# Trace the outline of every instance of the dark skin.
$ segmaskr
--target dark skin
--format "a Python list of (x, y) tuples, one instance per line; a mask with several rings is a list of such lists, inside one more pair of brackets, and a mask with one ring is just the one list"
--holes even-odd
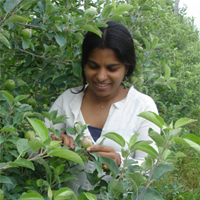
[[(89, 84), (84, 93), (81, 107), (81, 111), (85, 121), (88, 124), (95, 127), (103, 128), (107, 118), (110, 108), (112, 104), (121, 100), (125, 98), (128, 92), (128, 89), (124, 89), (121, 85), (121, 83), (127, 71), (127, 70), (124, 64), (120, 62), (116, 56), (114, 51), (110, 49), (99, 49), (95, 48), (90, 54), (88, 58), (88, 61), (85, 66), (85, 73), (88, 84)], [(109, 146), (98, 145), (94, 145), (86, 149), (89, 152), (95, 152), (101, 156), (108, 157), (114, 160), (119, 167), (121, 163), (121, 158), (119, 154), (115, 152), (114, 148)], [(70, 149), (74, 149), (74, 141), (71, 137), (61, 133), (59, 138), (52, 137), (53, 141), (54, 140), (62, 141), (64, 146), (70, 147)], [(109, 168), (103, 164), (103, 169), (107, 170)]]

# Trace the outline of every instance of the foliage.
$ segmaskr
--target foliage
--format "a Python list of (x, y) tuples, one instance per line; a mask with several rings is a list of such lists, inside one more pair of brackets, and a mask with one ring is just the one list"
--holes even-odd
[[(154, 195), (159, 199), (167, 194), (172, 185), (164, 184), (165, 189), (163, 193), (158, 185), (156, 192), (153, 187), (149, 187), (152, 182), (156, 183), (174, 164), (175, 160), (185, 159), (180, 151), (184, 145), (192, 147), (195, 151), (199, 152), (199, 139), (190, 133), (198, 134), (199, 128), (196, 122), (187, 127), (185, 122), (192, 122), (187, 118), (199, 119), (199, 79), (200, 75), (199, 66), (200, 59), (199, 54), (200, 49), (199, 34), (192, 24), (192, 19), (184, 17), (186, 9), (182, 8), (178, 16), (173, 15), (173, 0), (148, 0), (104, 1), (98, 0), (94, 3), (88, 0), (83, 1), (77, 0), (62, 1), (44, 0), (0, 0), (0, 83), (1, 87), (0, 104), (0, 166), (1, 170), (0, 175), (1, 187), (7, 199), (29, 199), (32, 195), (37, 199), (62, 199), (67, 194), (73, 199), (95, 199), (93, 194), (85, 191), (78, 197), (74, 196), (73, 192), (67, 188), (67, 182), (76, 178), (68, 170), (88, 159), (83, 149), (79, 148), (79, 141), (87, 125), (75, 124), (71, 131), (76, 133), (79, 126), (83, 127), (76, 142), (77, 149), (73, 152), (60, 146), (58, 142), (51, 142), (48, 132), (51, 131), (58, 138), (59, 132), (52, 128), (48, 131), (43, 122), (45, 117), (51, 120), (54, 124), (62, 122), (66, 116), (56, 117), (57, 112), (47, 113), (52, 102), (66, 89), (82, 84), (80, 60), (81, 54), (81, 46), (85, 32), (90, 30), (100, 36), (101, 34), (97, 27), (106, 26), (106, 21), (115, 20), (124, 25), (129, 29), (134, 41), (137, 59), (137, 64), (135, 73), (125, 84), (129, 86), (133, 85), (139, 90), (151, 96), (157, 103), (161, 117), (148, 113), (143, 113), (142, 117), (152, 120), (162, 129), (163, 135), (159, 136), (154, 131), (150, 130), (149, 134), (159, 147), (158, 153), (150, 147), (148, 142), (136, 143), (137, 134), (129, 141), (124, 141), (114, 133), (108, 133), (106, 137), (111, 138), (122, 145), (129, 143), (129, 148), (121, 150), (124, 158), (124, 166), (120, 170), (113, 164), (111, 168), (111, 175), (116, 178), (107, 185), (102, 181), (98, 180), (99, 186), (97, 190), (106, 198), (114, 196), (119, 199), (131, 199), (148, 198), (142, 195)], [(141, 167), (132, 165), (135, 161), (128, 159), (129, 154), (137, 149), (142, 150), (149, 154)], [(9, 78), (15, 81), (15, 87), (9, 94), (4, 84)], [(108, 164), (112, 161), (93, 155), (92, 159), (98, 167), (102, 161)], [(28, 140), (23, 137), (28, 130), (34, 131), (38, 137)], [(181, 191), (179, 183), (175, 184), (176, 194), (190, 196)], [(28, 99), (35, 99), (37, 103), (35, 108), (28, 104)], [(27, 35), (22, 33), (24, 29), (31, 32)], [(35, 154), (27, 153), (31, 150), (40, 152)], [(149, 172), (149, 177), (144, 176), (145, 170)], [(131, 182), (131, 188), (126, 184)], [(130, 191), (123, 196), (124, 191)], [(155, 166), (152, 161), (156, 158)], [(181, 132), (180, 126), (184, 126)], [(97, 170), (101, 172), (101, 166)], [(198, 195), (199, 191), (194, 194)]]
[[(1, 129), (1, 161), (0, 165), (1, 175), (0, 183), (6, 199), (19, 199), (19, 200), (35, 198), (36, 199), (58, 199), (67, 198), (78, 199), (73, 191), (67, 187), (67, 182), (73, 180), (77, 179), (75, 174), (71, 174), (70, 169), (76, 167), (77, 164), (84, 165), (83, 161), (88, 162), (88, 158), (92, 159), (97, 168), (92, 175), (88, 174), (87, 177), (90, 183), (95, 186), (95, 194), (100, 193), (103, 198), (107, 199), (111, 197), (115, 199), (127, 199), (131, 196), (132, 199), (150, 199), (154, 198), (163, 199), (159, 193), (150, 186), (154, 181), (158, 181), (169, 171), (173, 170), (173, 163), (180, 157), (184, 157), (183, 153), (170, 150), (175, 144), (182, 144), (189, 147), (194, 148), (195, 151), (200, 152), (200, 139), (193, 135), (187, 134), (180, 137), (181, 127), (187, 124), (195, 121), (195, 120), (184, 118), (177, 120), (174, 125), (167, 125), (161, 117), (154, 113), (150, 112), (142, 112), (139, 116), (151, 121), (160, 127), (162, 131), (161, 135), (150, 128), (149, 135), (156, 144), (159, 152), (149, 145), (153, 141), (137, 141), (138, 134), (132, 136), (128, 142), (123, 139), (119, 134), (110, 132), (104, 135), (105, 138), (111, 139), (118, 143), (122, 147), (121, 154), (123, 159), (123, 163), (120, 169), (113, 160), (94, 153), (88, 154), (85, 148), (81, 148), (81, 140), (84, 136), (84, 130), (88, 127), (79, 122), (75, 123), (74, 128), (70, 129), (71, 133), (77, 135), (75, 141), (76, 146), (74, 152), (65, 147), (60, 147), (60, 141), (52, 141), (49, 137), (49, 131), (53, 132), (55, 136), (59, 137), (58, 131), (52, 127), (48, 130), (43, 122), (45, 115), (54, 124), (64, 122), (65, 116), (57, 116), (57, 112), (46, 113), (40, 114), (40, 119), (26, 117), (31, 115), (30, 110), (33, 109), (29, 105), (21, 103), (27, 99), (29, 95), (21, 95), (14, 97), (9, 93), (5, 91), (1, 91), (1, 100), (4, 106), (0, 108), (3, 112), (2, 117), (4, 126)], [(142, 150), (148, 154), (145, 161), (141, 166), (134, 165), (136, 162), (129, 156), (137, 150)], [(35, 131), (36, 135), (27, 139), (23, 138), (23, 134), (26, 129), (27, 123), (29, 123), (28, 127)], [(102, 173), (102, 163), (106, 164), (110, 170), (106, 174), (99, 178), (97, 178), (98, 173)], [(88, 194), (93, 199), (97, 198), (90, 191), (83, 191), (80, 195), (80, 199), (84, 194), (89, 199)], [(106, 175), (113, 178), (108, 184), (106, 189), (102, 178)], [(21, 173), (23, 173), (23, 179), (28, 181), (17, 182), (21, 177)], [(39, 171), (38, 175), (34, 176), (35, 172)], [(124, 149), (127, 142), (128, 148)], [(21, 126), (25, 122), (25, 127)], [(45, 170), (42, 172), (43, 166)]]

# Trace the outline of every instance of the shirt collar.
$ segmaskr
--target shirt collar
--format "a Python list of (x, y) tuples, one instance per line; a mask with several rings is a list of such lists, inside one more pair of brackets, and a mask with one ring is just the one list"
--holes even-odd
[(119, 109), (124, 105), (125, 105), (131, 94), (133, 94), (134, 90), (134, 88), (135, 87), (131, 86), (128, 92), (126, 97), (120, 101), (113, 103), (114, 106), (118, 109)]

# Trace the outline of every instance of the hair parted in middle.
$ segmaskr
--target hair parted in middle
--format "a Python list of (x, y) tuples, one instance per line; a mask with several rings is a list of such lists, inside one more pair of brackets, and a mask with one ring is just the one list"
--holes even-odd
[(128, 77), (132, 74), (134, 70), (136, 65), (136, 61), (134, 45), (133, 40), (129, 32), (126, 27), (113, 21), (110, 21), (106, 24), (109, 25), (105, 28), (99, 27), (100, 31), (102, 32), (102, 36), (100, 37), (94, 33), (90, 32), (87, 32), (83, 41), (82, 48), (82, 58), (81, 63), (82, 69), (83, 85), (82, 92), (85, 88), (86, 80), (84, 69), (86, 63), (87, 63), (89, 55), (92, 50), (96, 48), (103, 49), (107, 48), (112, 49), (115, 53), (120, 62), (124, 64), (127, 70), (126, 78), (127, 77)]

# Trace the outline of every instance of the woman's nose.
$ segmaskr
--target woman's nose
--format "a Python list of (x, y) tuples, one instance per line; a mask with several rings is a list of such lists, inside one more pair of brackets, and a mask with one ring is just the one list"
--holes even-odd
[(107, 77), (107, 73), (105, 69), (99, 69), (96, 76), (98, 81), (100, 82), (104, 82), (102, 81), (106, 80)]

